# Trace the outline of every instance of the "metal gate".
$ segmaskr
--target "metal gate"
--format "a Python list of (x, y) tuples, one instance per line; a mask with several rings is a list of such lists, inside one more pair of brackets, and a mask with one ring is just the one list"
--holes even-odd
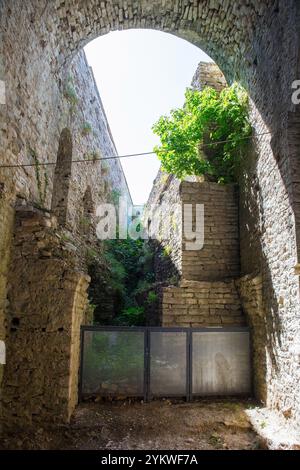
[(252, 391), (251, 380), (250, 342), (249, 328), (174, 328), (152, 327), (104, 327), (84, 326), (81, 330), (81, 359), (79, 392), (81, 398), (96, 396), (107, 396), (119, 398), (143, 397), (146, 402), (155, 397), (185, 397), (189, 401), (196, 396), (223, 396), (250, 395)]

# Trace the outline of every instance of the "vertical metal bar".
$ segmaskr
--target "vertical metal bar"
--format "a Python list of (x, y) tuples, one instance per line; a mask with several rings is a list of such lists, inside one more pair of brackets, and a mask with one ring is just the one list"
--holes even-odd
[(150, 382), (151, 378), (150, 379), (151, 361), (151, 329), (149, 328), (147, 328), (147, 402), (149, 402), (151, 398), (150, 387), (151, 386)]
[(255, 397), (255, 391), (256, 393), (255, 387), (254, 368), (254, 347), (252, 339), (252, 332), (250, 329), (248, 332), (248, 353), (250, 372), (249, 370), (250, 376), (250, 393), (252, 397)]
[(145, 402), (149, 402), (149, 398), (150, 392), (149, 388), (150, 386), (150, 332), (148, 327), (145, 327), (144, 334), (144, 345), (145, 343), (144, 352), (144, 400)]
[(83, 364), (84, 344), (84, 330), (81, 326), (80, 335), (80, 358), (79, 377), (78, 397), (78, 401), (81, 402), (83, 393), (82, 391), (83, 383)]
[(147, 400), (147, 377), (148, 359), (148, 347), (147, 328), (145, 328), (144, 331), (144, 389), (144, 402), (148, 401)]
[(189, 330), (185, 332), (186, 342), (186, 401), (189, 402), (190, 400), (190, 372), (189, 374), (190, 366), (190, 334)]
[(190, 329), (189, 336), (189, 401), (192, 401), (193, 397), (193, 329)]

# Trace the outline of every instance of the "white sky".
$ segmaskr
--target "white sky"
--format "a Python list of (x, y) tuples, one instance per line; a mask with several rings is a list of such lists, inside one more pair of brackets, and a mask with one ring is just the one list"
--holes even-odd
[[(152, 132), (151, 128), (161, 115), (168, 114), (170, 110), (183, 105), (185, 89), (190, 85), (199, 61), (212, 61), (209, 57), (198, 48), (188, 42), (169, 34), (150, 30), (129, 30), (110, 33), (91, 42), (85, 48), (88, 61), (92, 67), (119, 155), (146, 152), (152, 151), (159, 140)], [(159, 167), (159, 161), (155, 155), (120, 159), (122, 163), (134, 204), (142, 204), (146, 202)]]

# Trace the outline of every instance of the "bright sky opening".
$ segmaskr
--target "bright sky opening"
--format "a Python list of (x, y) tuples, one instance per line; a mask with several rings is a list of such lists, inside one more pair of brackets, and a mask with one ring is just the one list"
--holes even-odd
[[(88, 61), (93, 70), (114, 139), (119, 155), (147, 152), (152, 151), (154, 146), (159, 143), (159, 138), (153, 134), (151, 128), (161, 115), (169, 114), (170, 110), (183, 105), (185, 90), (191, 84), (192, 78), (200, 61), (212, 61), (205, 53), (190, 43), (170, 34), (149, 30), (129, 30), (110, 33), (89, 43), (85, 48)], [(122, 164), (134, 204), (143, 205), (147, 200), (160, 165), (158, 158), (154, 155), (133, 157), (121, 160)]]

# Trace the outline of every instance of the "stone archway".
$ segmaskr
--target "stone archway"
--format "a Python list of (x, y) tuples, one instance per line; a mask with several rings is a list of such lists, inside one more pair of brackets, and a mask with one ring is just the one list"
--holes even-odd
[[(299, 2), (292, 0), (239, 0), (235, 2), (212, 0), (154, 0), (150, 1), (120, 0), (79, 2), (75, 0), (51, 2), (32, 0), (25, 3), (20, 0), (13, 3), (6, 1), (1, 2), (0, 24), (2, 33), (1, 49), (6, 87), (6, 105), (2, 112), (6, 117), (6, 129), (0, 129), (4, 144), (0, 151), (4, 161), (20, 162), (20, 157), (27, 162), (22, 142), (29, 141), (44, 161), (50, 160), (53, 150), (52, 142), (57, 142), (60, 129), (67, 125), (56, 125), (65, 107), (64, 84), (72, 58), (87, 42), (100, 35), (117, 29), (150, 28), (172, 33), (197, 45), (210, 55), (220, 66), (229, 82), (237, 78), (247, 87), (252, 100), (252, 120), (256, 136), (257, 158), (247, 163), (241, 181), (246, 189), (241, 200), (242, 221), (252, 221), (251, 225), (244, 224), (241, 247), (242, 274), (259, 273), (263, 295), (262, 302), (257, 301), (256, 310), (267, 331), (266, 343), (258, 345), (264, 352), (267, 365), (265, 380), (267, 384), (266, 400), (271, 407), (291, 408), (294, 419), (300, 416), (299, 387), (295, 338), (299, 333), (300, 327), (296, 321), (299, 302), (299, 281), (293, 270), (298, 261), (299, 243), (299, 170), (297, 154), (300, 138), (297, 132), (299, 110), (291, 101), (291, 83), (298, 78), (300, 44), (299, 40), (300, 14)], [(23, 179), (23, 172), (18, 168), (13, 176), (12, 182)], [(34, 186), (29, 177), (25, 185)], [(42, 134), (44, 143), (38, 138)]]

